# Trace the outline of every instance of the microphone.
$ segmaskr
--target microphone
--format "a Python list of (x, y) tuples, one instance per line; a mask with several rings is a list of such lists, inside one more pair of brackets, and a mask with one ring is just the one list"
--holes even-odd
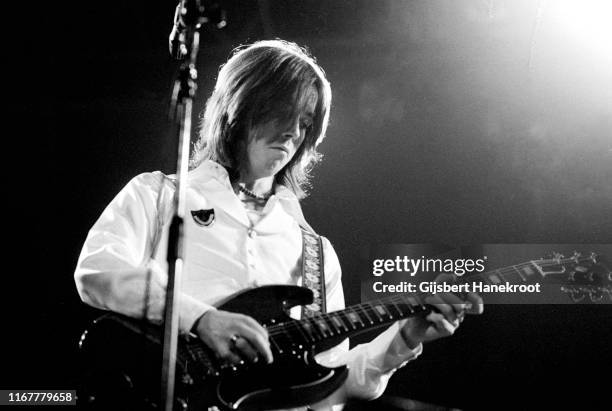
[(222, 10), (217, 3), (213, 2), (205, 6), (200, 0), (181, 0), (176, 8), (173, 23), (173, 27), (169, 37), (169, 49), (171, 56), (178, 60), (184, 59), (188, 55), (187, 33), (188, 29), (199, 29), (202, 23), (214, 23), (219, 30), (227, 25), (225, 10)]
[(172, 57), (178, 60), (182, 60), (186, 57), (188, 52), (186, 44), (185, 33), (187, 26), (183, 18), (183, 14), (186, 14), (185, 0), (183, 0), (176, 6), (173, 22), (173, 27), (169, 37), (169, 51)]

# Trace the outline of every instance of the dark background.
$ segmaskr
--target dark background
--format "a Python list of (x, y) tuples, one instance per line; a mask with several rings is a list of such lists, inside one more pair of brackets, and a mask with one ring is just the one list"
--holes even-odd
[[(612, 244), (612, 56), (605, 30), (589, 41), (565, 21), (555, 2), (521, 1), (225, 1), (230, 25), (222, 31), (209, 30), (202, 36), (197, 113), (212, 90), (217, 70), (237, 45), (276, 36), (307, 46), (326, 70), (334, 94), (329, 135), (320, 148), (326, 158), (316, 170), (311, 196), (302, 204), (312, 226), (333, 241), (342, 263), (347, 303), (359, 303), (360, 246), (397, 243), (442, 243), (454, 246), (487, 243)], [(119, 189), (136, 174), (153, 170), (173, 172), (175, 146), (167, 131), (168, 98), (177, 64), (168, 57), (167, 44), (175, 3), (171, 1), (139, 1), (17, 5), (9, 38), (12, 61), (5, 88), (14, 93), (6, 121), (5, 175), (8, 210), (4, 221), (11, 246), (7, 255), (5, 349), (2, 388), (74, 388), (78, 379), (76, 345), (80, 332), (97, 313), (81, 304), (71, 278), (80, 248), (90, 226)], [(469, 319), (454, 337), (428, 344), (422, 357), (395, 374), (387, 393), (463, 408), (527, 408), (587, 406), (609, 396), (609, 379), (596, 373), (612, 366), (612, 316), (609, 305), (489, 306), (483, 316)], [(602, 16), (593, 1), (585, 3), (586, 16)]]

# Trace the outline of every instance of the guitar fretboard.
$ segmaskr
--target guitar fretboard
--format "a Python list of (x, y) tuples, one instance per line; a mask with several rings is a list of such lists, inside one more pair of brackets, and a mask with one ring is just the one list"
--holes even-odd
[[(327, 339), (342, 337), (346, 338), (365, 330), (381, 326), (416, 315), (426, 315), (432, 309), (423, 301), (427, 294), (421, 293), (413, 294), (398, 294), (389, 297), (352, 306), (345, 309), (308, 318), (270, 326), (268, 329), (273, 350), (281, 353), (290, 347), (310, 346)], [(540, 278), (552, 274), (564, 274), (566, 266), (570, 265), (574, 266), (582, 261), (589, 261), (590, 257), (574, 257), (558, 259), (535, 260), (490, 271), (479, 273), (470, 273), (456, 278), (458, 284), (480, 282), (493, 285), (509, 283), (513, 284), (531, 281), (535, 278)]]
[(268, 328), (272, 348), (281, 353), (287, 347), (298, 346), (309, 346), (330, 338), (347, 337), (369, 329), (385, 325), (415, 315), (428, 313), (431, 309), (426, 306), (419, 295), (396, 295), (384, 299), (376, 300), (352, 306), (345, 309), (300, 320), (296, 320)]

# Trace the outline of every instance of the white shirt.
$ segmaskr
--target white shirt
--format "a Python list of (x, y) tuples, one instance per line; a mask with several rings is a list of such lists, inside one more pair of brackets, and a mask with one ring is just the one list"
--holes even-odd
[[(301, 285), (302, 236), (300, 226), (308, 228), (296, 196), (287, 188), (280, 186), (267, 202), (260, 220), (252, 224), (242, 203), (234, 193), (226, 169), (211, 161), (206, 161), (189, 173), (184, 224), (186, 245), (179, 314), (179, 330), (188, 332), (200, 316), (221, 300), (241, 290), (271, 284)], [(165, 258), (174, 184), (160, 172), (142, 174), (132, 179), (110, 203), (89, 232), (78, 261), (75, 276), (78, 292), (84, 302), (98, 308), (110, 310), (134, 317), (142, 317), (147, 277), (151, 278), (147, 313), (150, 320), (161, 321), (167, 280)], [(411, 351), (398, 333), (402, 322), (393, 325), (371, 342), (348, 350), (348, 340), (339, 346), (316, 357), (318, 361), (326, 366), (349, 365), (349, 377), (343, 387), (325, 402), (324, 408), (347, 397), (374, 398), (382, 394), (394, 370), (421, 353), (422, 345)], [(328, 312), (345, 308), (340, 265), (336, 254), (328, 239), (322, 238)], [(191, 211), (214, 210), (214, 220), (207, 226), (193, 217)], [(291, 316), (297, 316), (299, 311), (293, 310)]]

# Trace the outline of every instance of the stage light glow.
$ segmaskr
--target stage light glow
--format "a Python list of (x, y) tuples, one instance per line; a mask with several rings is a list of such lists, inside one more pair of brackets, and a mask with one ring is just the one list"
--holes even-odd
[(564, 31), (576, 41), (580, 43), (579, 46), (588, 48), (590, 52), (596, 53), (612, 64), (612, 1), (608, 0), (554, 0), (547, 1), (545, 6), (549, 10), (544, 14), (549, 14), (550, 19), (559, 25), (558, 29)]

